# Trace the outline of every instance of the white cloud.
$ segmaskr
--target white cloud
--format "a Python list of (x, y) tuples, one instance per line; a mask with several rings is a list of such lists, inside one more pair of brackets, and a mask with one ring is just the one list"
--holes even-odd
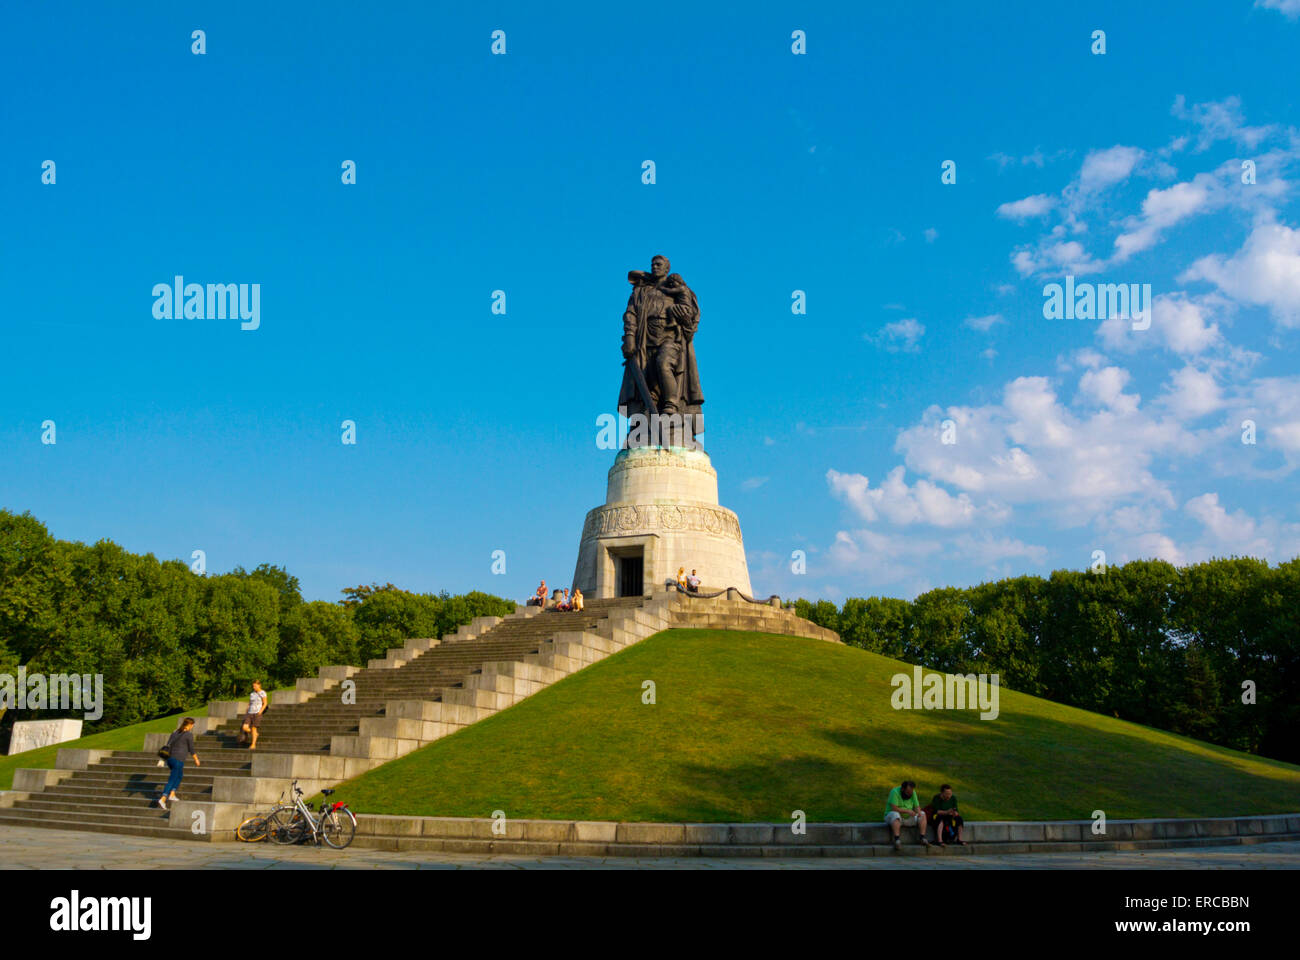
[(1255, 6), (1270, 9), (1276, 10), (1284, 14), (1288, 19), (1295, 19), (1300, 16), (1300, 0), (1256, 0)]
[[(1080, 382), (1081, 398), (1095, 402), (1096, 408), (1075, 413), (1061, 403), (1047, 378), (1021, 377), (1005, 385), (1002, 402), (976, 407), (929, 408), (919, 424), (901, 432), (895, 444), (910, 471), (963, 492), (986, 495), (1008, 505), (1055, 504), (1054, 519), (1074, 524), (1091, 522), (1102, 511), (1139, 502), (1173, 507), (1175, 501), (1167, 482), (1157, 478), (1152, 469), (1157, 458), (1186, 457), (1201, 452), (1209, 439), (1186, 430), (1173, 416), (1157, 416), (1143, 410), (1136, 395), (1123, 393), (1127, 372), (1087, 371)], [(940, 443), (940, 422), (946, 418), (955, 421), (956, 444)]]
[(1073, 358), (1076, 363), (1081, 366), (1090, 369), (1095, 369), (1105, 364), (1106, 360), (1105, 356), (1089, 348), (1081, 348), (1075, 352)]
[(1220, 503), (1218, 493), (1207, 493), (1189, 500), (1184, 506), (1184, 511), (1202, 525), (1210, 553), (1235, 553), (1239, 555), (1266, 556), (1274, 555), (1274, 545), (1268, 536), (1263, 534), (1255, 520), (1242, 509), (1230, 514)]
[(1128, 536), (1144, 533), (1162, 526), (1164, 513), (1159, 506), (1149, 503), (1144, 503), (1114, 509), (1098, 517), (1097, 526), (1099, 531), (1109, 536), (1118, 534)]
[[(1202, 152), (1217, 141), (1230, 139), (1250, 149), (1254, 149), (1258, 144), (1276, 131), (1274, 126), (1248, 127), (1242, 118), (1240, 97), (1232, 96), (1220, 101), (1202, 103), (1187, 109), (1184, 95), (1178, 95), (1170, 111), (1175, 117), (1195, 123), (1201, 130), (1195, 152)], [(1295, 10), (1300, 10), (1300, 0), (1266, 0), (1266, 5), (1274, 3), (1291, 4)]]
[(941, 540), (919, 537), (911, 534), (901, 535), (887, 534), (869, 530), (842, 531), (837, 532), (834, 542), (826, 552), (827, 562), (831, 572), (838, 574), (850, 574), (860, 580), (882, 585), (910, 583), (910, 593), (914, 595), (925, 589), (925, 580), (915, 563), (939, 555), (945, 548)]
[[(882, 519), (901, 526), (920, 523), (941, 527), (967, 526), (975, 521), (980, 511), (966, 493), (955, 497), (934, 483), (921, 479), (909, 488), (905, 478), (905, 467), (899, 466), (891, 471), (880, 486), (872, 489), (868, 478), (861, 474), (847, 474), (828, 469), (827, 480), (833, 494), (848, 503), (865, 522), (874, 523)], [(1006, 513), (998, 507), (986, 507), (983, 512), (994, 519), (1003, 519)]]
[(970, 328), (983, 332), (987, 331), (997, 324), (1005, 322), (1005, 318), (1000, 314), (995, 313), (983, 316), (975, 317), (967, 317), (964, 322)]
[(977, 535), (963, 534), (955, 538), (954, 544), (963, 556), (972, 560), (982, 561), (985, 565), (990, 567), (1004, 560), (1016, 558), (1025, 558), (1037, 564), (1044, 564), (1047, 559), (1047, 550), (1044, 546), (1027, 544), (1021, 540), (1009, 537), (996, 537), (990, 534)]
[(1151, 559), (1162, 560), (1180, 567), (1190, 562), (1188, 556), (1176, 543), (1172, 538), (1162, 533), (1148, 532), (1135, 537), (1128, 541), (1128, 549), (1121, 552), (1119, 559), (1123, 562), (1133, 559)]
[(924, 237), (927, 243), (933, 243), (939, 235), (937, 229), (931, 228), (927, 228), (924, 232)]
[(1079, 195), (1084, 197), (1099, 193), (1127, 179), (1146, 155), (1142, 149), (1130, 146), (1118, 145), (1090, 152), (1085, 158), (1076, 181), (1075, 189)]
[(1113, 366), (1109, 366), (1085, 372), (1080, 379), (1079, 386), (1080, 397), (1095, 404), (1109, 409), (1120, 415), (1128, 415), (1136, 412), (1140, 402), (1140, 396), (1135, 394), (1126, 394), (1122, 391), (1131, 378), (1129, 371)]
[(1078, 241), (1061, 241), (1052, 240), (1040, 242), (1036, 247), (1019, 247), (1012, 255), (1013, 266), (1024, 276), (1048, 271), (1079, 276), (1095, 273), (1103, 269), (1105, 264), (1092, 258)]
[(1300, 377), (1283, 378), (1260, 378), (1251, 383), (1247, 394), (1235, 406), (1242, 416), (1233, 418), (1232, 428), (1238, 430), (1242, 418), (1255, 419), (1257, 426), (1257, 444), (1268, 450), (1278, 450), (1292, 469), (1300, 466)]
[(757, 489), (765, 484), (770, 478), (765, 476), (763, 477), (754, 477), (748, 478), (742, 482), (741, 487), (743, 491), (751, 491)]
[(1106, 547), (1110, 563), (1121, 563), (1140, 558), (1163, 559), (1178, 566), (1230, 555), (1259, 557), (1276, 561), (1290, 559), (1300, 554), (1300, 524), (1281, 522), (1269, 516), (1254, 519), (1245, 510), (1230, 511), (1223, 506), (1217, 493), (1205, 493), (1190, 499), (1183, 505), (1182, 513), (1201, 528), (1184, 544), (1160, 529), (1165, 523), (1159, 512), (1132, 511), (1119, 522), (1098, 525), (1102, 544)]
[(1035, 148), (1034, 152), (1017, 158), (998, 151), (988, 158), (998, 164), (1000, 170), (1004, 170), (1009, 166), (1014, 166), (1018, 164), (1024, 166), (1032, 166), (1042, 169), (1046, 162), (1051, 162), (1065, 155), (1070, 151), (1060, 150), (1050, 156), (1045, 155), (1040, 148)]
[[(1189, 106), (1181, 95), (1174, 103), (1172, 113), (1195, 129), (1193, 134), (1176, 137), (1167, 147), (1151, 152), (1137, 146), (1121, 144), (1088, 152), (1077, 173), (1057, 195), (1042, 192), (997, 207), (997, 216), (1023, 222), (1033, 216), (1057, 221), (1036, 240), (1016, 246), (1011, 253), (1011, 263), (1020, 275), (1073, 273), (1077, 276), (1092, 273), (1129, 261), (1160, 243), (1168, 230), (1226, 207), (1261, 217), (1272, 215), (1277, 203), (1295, 189), (1287, 178), (1300, 160), (1300, 134), (1290, 127), (1246, 125), (1238, 97)], [(1136, 214), (1117, 218), (1106, 208), (1117, 188), (1136, 176), (1174, 179), (1178, 172), (1164, 158), (1195, 141), (1196, 154), (1225, 139), (1247, 151), (1258, 175), (1248, 190), (1241, 187), (1241, 156), (1230, 159), (1187, 180), (1149, 190)], [(1109, 257), (1097, 258), (1080, 242), (1092, 230), (1115, 232)], [(1279, 145), (1261, 154), (1256, 150), (1269, 138), (1278, 138)]]
[(1189, 297), (1181, 293), (1156, 295), (1152, 305), (1151, 326), (1146, 330), (1134, 330), (1131, 318), (1112, 316), (1101, 322), (1094, 332), (1108, 349), (1131, 352), (1143, 348), (1161, 346), (1182, 356), (1194, 356), (1223, 346), (1224, 341), (1218, 325), (1211, 317), (1227, 309), (1228, 304), (1217, 296)]
[[(1177, 284), (1200, 281), (1207, 287), (1168, 290), (1153, 299), (1150, 329), (1134, 332), (1131, 319), (1100, 322), (1095, 349), (1062, 347), (1056, 370), (1073, 381), (1071, 391), (1046, 377), (1022, 376), (1005, 383), (997, 401), (931, 408), (895, 438), (901, 461), (875, 486), (862, 474), (827, 471), (828, 488), (873, 530), (840, 531), (830, 551), (842, 570), (864, 571), (877, 582), (917, 583), (937, 565), (1046, 563), (1046, 550), (1031, 543), (1039, 526), (1084, 526), (1111, 563), (1151, 556), (1182, 564), (1230, 553), (1286, 559), (1300, 551), (1300, 524), (1228, 507), (1219, 494), (1185, 486), (1212, 476), (1245, 476), (1268, 481), (1300, 471), (1300, 376), (1249, 379), (1260, 355), (1227, 343), (1225, 332), (1251, 318), (1240, 306), (1267, 307), (1282, 327), (1300, 328), (1300, 231), (1278, 221), (1275, 209), (1297, 193), (1291, 178), (1300, 159), (1300, 134), (1291, 128), (1247, 126), (1237, 98), (1190, 106), (1180, 97), (1173, 111), (1188, 127), (1160, 150), (1122, 144), (1089, 153), (1061, 191), (1035, 194), (997, 206), (996, 217), (1022, 222), (1042, 217), (1036, 238), (1013, 249), (1010, 259), (1020, 276), (1074, 273), (1078, 277), (1137, 259), (1177, 232), (1179, 241), (1221, 237), (1209, 214), (1228, 210), (1237, 223), (1255, 224), (1238, 249), (1220, 242), (1198, 248), (1173, 268), (1192, 262)], [(879, 330), (878, 341), (886, 350), (914, 349), (925, 329), (911, 318)], [(1179, 177), (1167, 159), (1190, 163), (1213, 144), (1225, 144), (1217, 165)], [(1141, 350), (1170, 352), (1173, 363), (1161, 371), (1158, 357), (1144, 356), (1134, 375), (1107, 357)], [(965, 326), (984, 332), (1005, 321), (1001, 313), (965, 317)], [(1242, 420), (1258, 424), (1258, 447), (1241, 446)], [(1258, 183), (1241, 185), (1241, 155), (1255, 161)], [(928, 528), (954, 531), (936, 541), (911, 532)], [(946, 420), (956, 423), (956, 444), (941, 442)], [(1127, 183), (1135, 177), (1159, 178), (1154, 189)], [(1270, 344), (1285, 350), (1288, 336), (1275, 331)], [(1161, 279), (1140, 275), (1114, 278), (1117, 282)], [(1195, 221), (1207, 225), (1199, 234), (1186, 228)], [(1002, 167), (1024, 162), (998, 155)]]
[(878, 331), (876, 335), (867, 335), (864, 337), (890, 352), (919, 352), (919, 340), (924, 335), (925, 327), (914, 318), (905, 318), (898, 321), (887, 324)]
[(1183, 420), (1192, 420), (1221, 409), (1224, 405), (1222, 390), (1211, 373), (1187, 365), (1172, 374), (1160, 401)]
[[(1018, 571), (1005, 561), (1025, 560), (1038, 565), (1047, 564), (1047, 548), (1012, 537), (965, 533), (944, 539), (919, 536), (915, 533), (884, 533), (873, 530), (838, 530), (817, 572), (850, 582), (848, 593), (859, 596), (888, 591), (888, 595), (912, 598), (933, 588), (934, 568), (942, 558), (955, 554), (976, 573), (997, 576), (1013, 576)], [(791, 593), (805, 593), (799, 586), (792, 586)], [(949, 577), (940, 576), (942, 583), (953, 582)]]
[(1217, 255), (1209, 255), (1198, 260), (1177, 279), (1183, 283), (1198, 280), (1210, 282), (1232, 298), (1243, 303), (1268, 307), (1276, 321), (1283, 327), (1300, 327), (1300, 232), (1280, 223), (1268, 221), (1257, 224), (1237, 254), (1227, 259)]
[(1208, 205), (1213, 187), (1217, 182), (1212, 174), (1201, 173), (1188, 182), (1179, 183), (1164, 189), (1151, 189), (1143, 202), (1140, 217), (1129, 218), (1125, 225), (1129, 232), (1120, 234), (1114, 242), (1115, 249), (1111, 263), (1121, 263), (1137, 253), (1148, 249), (1157, 242), (1162, 231), (1201, 211)]
[(1055, 199), (1045, 194), (1036, 194), (1024, 198), (1020, 200), (1001, 204), (996, 208), (996, 214), (1007, 219), (1024, 220), (1029, 218), (1043, 216), (1055, 206)]

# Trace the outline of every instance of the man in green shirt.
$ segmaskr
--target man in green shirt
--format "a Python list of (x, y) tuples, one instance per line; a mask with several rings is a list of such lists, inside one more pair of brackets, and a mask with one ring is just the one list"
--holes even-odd
[(915, 782), (906, 779), (899, 787), (892, 788), (888, 797), (884, 823), (892, 829), (894, 849), (899, 849), (901, 845), (901, 828), (914, 826), (918, 827), (919, 842), (927, 847), (931, 844), (926, 835), (926, 816), (920, 805), (915, 790)]

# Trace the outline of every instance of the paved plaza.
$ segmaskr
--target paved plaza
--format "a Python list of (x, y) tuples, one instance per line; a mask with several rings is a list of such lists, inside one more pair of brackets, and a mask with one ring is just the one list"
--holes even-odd
[(1300, 869), (1300, 842), (1290, 841), (1254, 845), (1163, 850), (1085, 853), (978, 855), (959, 857), (871, 857), (859, 859), (803, 858), (615, 858), (488, 856), (418, 852), (393, 852), (361, 848), (338, 851), (305, 847), (276, 847), (265, 844), (215, 844), (0, 825), (0, 865), (7, 869), (274, 869), (781, 869), (952, 870), (1012, 869)]

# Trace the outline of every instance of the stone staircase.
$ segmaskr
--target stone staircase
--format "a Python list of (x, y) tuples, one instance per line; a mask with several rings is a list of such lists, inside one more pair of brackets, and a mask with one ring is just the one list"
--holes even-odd
[(670, 600), (668, 608), (670, 625), (675, 628), (697, 628), (743, 630), (804, 637), (840, 643), (839, 634), (797, 616), (793, 611), (782, 607), (778, 598), (774, 596), (761, 603), (744, 599), (736, 589), (730, 589), (716, 598), (700, 597), (678, 592), (674, 589), (666, 593)]
[(222, 701), (209, 704), (209, 717), (198, 719), (195, 742), (201, 766), (188, 763), (177, 801), (166, 812), (151, 806), (167, 777), (155, 756), (168, 734), (149, 734), (141, 751), (59, 750), (56, 770), (16, 770), (13, 790), (0, 796), (0, 823), (205, 840), (233, 840), (233, 829), (244, 817), (271, 806), (296, 778), (309, 794), (355, 776), (505, 708), (569, 674), (667, 627), (701, 627), (758, 630), (838, 641), (838, 636), (772, 604), (754, 604), (731, 595), (705, 600), (667, 591), (651, 597), (588, 600), (581, 614), (519, 606), (511, 616), (479, 618), (440, 639), (415, 639), (362, 667), (322, 666), (317, 677), (300, 679), (293, 691), (276, 691), (261, 726), (257, 751), (235, 745), (246, 701)]

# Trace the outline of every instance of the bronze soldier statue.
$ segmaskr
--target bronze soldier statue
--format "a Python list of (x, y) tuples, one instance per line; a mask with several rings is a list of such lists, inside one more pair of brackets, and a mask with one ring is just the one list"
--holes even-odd
[(704, 403), (692, 339), (699, 325), (699, 309), (696, 296), (678, 274), (669, 274), (669, 259), (659, 254), (651, 260), (651, 272), (630, 271), (627, 278), (633, 286), (625, 313), (622, 351), (625, 358), (625, 370), (618, 403), (621, 412), (630, 418), (639, 414), (658, 415), (658, 430), (651, 433), (661, 446), (696, 446), (695, 436), (703, 431), (701, 407)]

